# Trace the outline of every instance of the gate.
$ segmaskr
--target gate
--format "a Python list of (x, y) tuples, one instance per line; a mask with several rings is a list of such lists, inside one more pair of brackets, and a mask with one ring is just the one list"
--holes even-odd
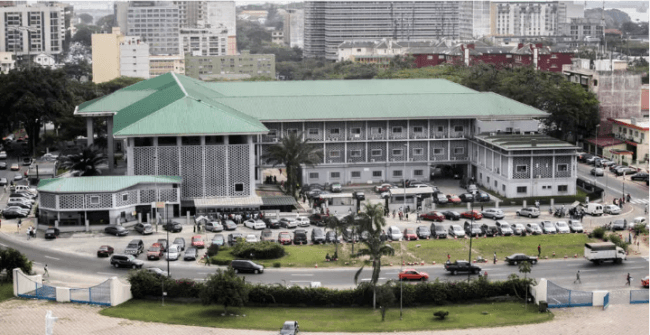
[(591, 292), (570, 290), (548, 281), (547, 284), (547, 300), (549, 308), (573, 307), (586, 306), (593, 306), (593, 293)]
[(56, 301), (56, 287), (44, 285), (31, 279), (26, 276), (21, 272), (18, 272), (17, 285), (20, 285), (18, 289), (18, 297), (41, 299), (50, 300)]
[(609, 293), (608, 293), (604, 296), (603, 309), (604, 310), (608, 307), (609, 303)]
[(110, 306), (110, 281), (106, 280), (105, 282), (89, 288), (70, 288), (70, 301), (72, 302)]
[(647, 290), (631, 290), (630, 293), (630, 304), (636, 304), (649, 303), (649, 294), (650, 292)]

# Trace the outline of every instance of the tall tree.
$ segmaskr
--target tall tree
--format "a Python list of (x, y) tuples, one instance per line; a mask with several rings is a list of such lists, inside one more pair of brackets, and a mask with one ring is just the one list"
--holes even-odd
[(226, 270), (219, 269), (216, 274), (208, 276), (203, 289), (200, 295), (202, 303), (205, 305), (216, 304), (221, 304), (224, 306), (224, 310), (227, 314), (228, 307), (242, 307), (248, 299), (248, 290), (243, 278), (238, 277), (232, 267), (230, 267)]
[(521, 262), (518, 268), (519, 272), (524, 274), (525, 278), (525, 304), (527, 307), (527, 303), (528, 299), (527, 300), (528, 287), (529, 283), (528, 282), (527, 276), (531, 271), (531, 266), (529, 262)]
[(268, 160), (273, 166), (284, 165), (287, 173), (287, 180), (286, 193), (297, 198), (296, 190), (296, 186), (298, 182), (298, 174), (302, 165), (312, 167), (322, 162), (323, 158), (322, 150), (316, 146), (309, 143), (309, 139), (303, 138), (302, 132), (290, 132), (282, 137), (281, 141), (277, 144), (270, 146), (267, 153), (263, 154), (263, 159)]
[(110, 32), (113, 25), (115, 21), (115, 15), (111, 14), (103, 17), (97, 20), (96, 25), (104, 32)]
[(88, 146), (81, 151), (80, 153), (63, 157), (60, 165), (64, 168), (74, 171), (80, 172), (80, 176), (95, 176), (100, 174), (99, 165), (106, 163), (107, 159), (104, 155), (102, 151), (97, 148), (92, 146)]
[[(381, 239), (381, 232), (386, 223), (384, 215), (384, 207), (380, 204), (365, 204), (365, 212), (361, 213), (358, 222), (361, 231), (368, 231), (369, 235), (367, 239), (361, 243), (366, 247), (359, 250), (357, 254), (370, 256), (372, 262), (373, 270), (371, 278), (371, 282), (373, 286), (373, 308), (376, 308), (376, 301), (377, 285), (381, 268), (381, 257), (385, 255), (391, 256), (395, 254), (395, 250), (389, 245)], [(364, 267), (362, 266), (355, 275), (354, 279), (356, 284), (361, 273)]]
[[(329, 216), (326, 220), (327, 227), (331, 229), (335, 232), (337, 238), (342, 235), (343, 231), (350, 225), (350, 221), (353, 216), (347, 216), (341, 219), (335, 216)], [(338, 240), (335, 244), (335, 254), (338, 255)]]

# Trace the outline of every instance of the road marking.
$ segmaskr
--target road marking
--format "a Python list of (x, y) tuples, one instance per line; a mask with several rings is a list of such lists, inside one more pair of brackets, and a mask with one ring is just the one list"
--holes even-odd
[(97, 272), (97, 274), (112, 276), (115, 276), (115, 274), (109, 273)]
[(293, 276), (314, 276), (314, 274), (290, 274)]
[[(370, 278), (363, 278), (365, 279), (361, 279), (361, 281), (369, 281), (372, 279)], [(378, 278), (378, 280), (386, 280), (386, 278)]]
[(61, 259), (49, 256), (45, 256), (43, 257), (55, 260), (59, 260)]
[(199, 272), (197, 273), (199, 274), (206, 275), (211, 273)]
[(626, 270), (637, 269), (643, 269), (646, 267), (629, 267), (631, 268), (626, 268)]

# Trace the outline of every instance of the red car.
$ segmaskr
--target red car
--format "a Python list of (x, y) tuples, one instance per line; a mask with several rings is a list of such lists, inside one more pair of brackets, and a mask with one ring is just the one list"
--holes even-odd
[(200, 235), (196, 235), (191, 238), (191, 245), (196, 248), (204, 248), (205, 246), (204, 242), (201, 236)]
[(425, 213), (420, 215), (420, 218), (426, 220), (443, 222), (445, 218), (445, 216), (436, 211), (432, 211), (432, 212)]
[(418, 271), (414, 269), (405, 269), (399, 273), (399, 280), (417, 280), (424, 281), (428, 280), (429, 276), (427, 273)]
[(454, 195), (447, 195), (448, 201), (455, 204), (456, 203), (461, 203), (462, 201), (458, 196)]
[(160, 244), (158, 243), (154, 243), (147, 251), (147, 259), (150, 260), (156, 259), (156, 260), (160, 259), (163, 255), (163, 251)]
[(278, 235), (278, 240), (277, 238), (278, 243), (282, 244), (283, 245), (291, 245), (292, 243), (292, 239), (290, 234), (288, 233), (290, 232), (280, 232)]
[(482, 219), (483, 216), (479, 211), (475, 210), (473, 211), (468, 211), (461, 213), (461, 217), (466, 218), (475, 218), (473, 219), (478, 220)]
[(97, 252), (97, 256), (100, 257), (108, 257), (114, 253), (114, 248), (110, 246), (106, 245), (101, 245)]
[(392, 188), (393, 186), (390, 184), (383, 184), (376, 187), (376, 191), (379, 193), (386, 192)]
[(416, 234), (414, 229), (410, 228), (405, 228), (403, 234), (403, 239), (406, 240), (418, 240), (417, 234)]

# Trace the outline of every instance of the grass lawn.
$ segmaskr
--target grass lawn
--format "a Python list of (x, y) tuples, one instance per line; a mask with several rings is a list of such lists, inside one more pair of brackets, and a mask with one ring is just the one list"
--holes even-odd
[(13, 292), (13, 283), (9, 282), (10, 283), (4, 283), (0, 284), (0, 302), (10, 299), (14, 297)]
[[(399, 307), (387, 310), (386, 320), (382, 323), (380, 311), (367, 308), (312, 308), (256, 307), (236, 309), (230, 309), (229, 312), (240, 316), (222, 316), (223, 306), (205, 306), (198, 304), (167, 303), (163, 308), (158, 301), (131, 300), (119, 306), (102, 309), (100, 314), (107, 316), (144, 321), (211, 327), (244, 329), (279, 330), (285, 320), (297, 320), (302, 331), (355, 332), (382, 332), (489, 327), (516, 325), (545, 322), (553, 319), (553, 313), (538, 313), (534, 304), (529, 304), (526, 311), (521, 303), (506, 302), (411, 308), (405, 309), (403, 320), (399, 321)], [(449, 311), (448, 319), (442, 321), (433, 318), (433, 313), (440, 310)]]

